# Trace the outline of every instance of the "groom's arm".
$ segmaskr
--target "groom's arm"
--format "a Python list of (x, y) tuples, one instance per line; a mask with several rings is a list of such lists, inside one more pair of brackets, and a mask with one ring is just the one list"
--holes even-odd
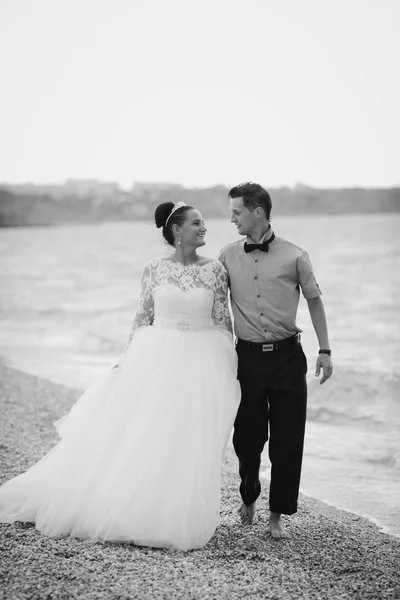
[[(307, 299), (308, 306), (314, 329), (316, 333), (320, 349), (330, 350), (327, 321), (324, 306), (321, 298), (319, 295), (318, 297)], [(319, 384), (323, 384), (332, 374), (333, 370), (332, 358), (327, 354), (319, 354), (317, 358), (315, 375), (318, 377), (322, 367), (323, 374)]]

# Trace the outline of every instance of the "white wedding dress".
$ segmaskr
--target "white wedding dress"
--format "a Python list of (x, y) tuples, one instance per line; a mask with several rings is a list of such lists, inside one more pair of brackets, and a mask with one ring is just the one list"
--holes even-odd
[(205, 546), (219, 523), (221, 462), (239, 404), (240, 393), (227, 299), (227, 273), (220, 262), (212, 261), (203, 265), (185, 265), (156, 257), (146, 264), (143, 272), (141, 296), (128, 347), (120, 359), (118, 368), (110, 369), (82, 395), (67, 415), (55, 423), (61, 440), (48, 454), (26, 472), (10, 480), (0, 488), (0, 522), (30, 521), (46, 535), (77, 537), (94, 541), (118, 541), (148, 546), (186, 550)]

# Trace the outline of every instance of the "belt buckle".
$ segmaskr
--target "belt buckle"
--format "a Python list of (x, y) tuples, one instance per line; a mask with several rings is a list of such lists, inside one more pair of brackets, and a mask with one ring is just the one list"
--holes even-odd
[(272, 343), (268, 344), (263, 344), (262, 349), (263, 352), (267, 352), (275, 350), (274, 349), (274, 344)]

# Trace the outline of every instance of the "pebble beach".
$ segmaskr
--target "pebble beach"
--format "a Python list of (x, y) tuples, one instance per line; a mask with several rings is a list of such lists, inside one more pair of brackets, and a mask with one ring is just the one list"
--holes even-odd
[[(186, 552), (145, 548), (119, 544), (92, 544), (71, 538), (55, 539), (42, 536), (31, 523), (0, 524), (0, 598), (5, 600), (46, 599), (116, 600), (149, 599), (230, 599), (255, 598), (288, 599), (400, 599), (400, 539), (382, 532), (371, 522), (354, 514), (342, 511), (309, 497), (301, 496), (298, 515), (285, 519), (284, 524), (291, 536), (288, 540), (273, 540), (267, 533), (267, 487), (265, 483), (253, 526), (242, 527), (236, 512), (239, 504), (237, 466), (233, 450), (228, 446), (222, 470), (221, 522), (213, 538), (203, 549)], [(27, 469), (59, 441), (52, 423), (67, 412), (81, 392), (1, 365), (0, 373), (0, 484)]]

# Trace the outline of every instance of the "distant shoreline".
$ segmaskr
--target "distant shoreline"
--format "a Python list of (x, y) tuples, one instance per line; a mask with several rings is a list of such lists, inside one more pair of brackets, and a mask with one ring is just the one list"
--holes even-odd
[[(140, 218), (132, 219), (121, 218), (117, 219), (91, 220), (77, 220), (63, 221), (28, 223), (23, 222), (19, 223), (5, 224), (0, 223), (0, 229), (19, 229), (28, 228), (30, 229), (46, 227), (50, 228), (53, 227), (86, 226), (88, 225), (92, 226), (116, 223), (144, 223), (149, 222), (148, 218), (138, 219)], [(291, 215), (289, 213), (279, 214), (277, 216), (282, 217), (299, 218), (320, 217), (326, 215), (334, 218), (343, 216), (343, 214), (323, 212), (315, 212), (311, 213), (299, 213)], [(374, 213), (372, 212), (367, 214), (384, 215), (398, 215), (400, 211), (378, 211)], [(359, 211), (357, 212), (347, 212), (345, 216), (356, 216), (366, 213)], [(206, 217), (209, 219), (226, 220), (226, 214), (225, 217), (220, 216), (212, 217)]]
[[(0, 227), (35, 226), (42, 226), (59, 224), (108, 222), (117, 221), (141, 221), (153, 218), (154, 211), (157, 205), (165, 201), (174, 202), (182, 201), (199, 209), (205, 218), (226, 218), (228, 211), (228, 188), (220, 185), (209, 188), (188, 188), (175, 184), (135, 184), (130, 191), (123, 190), (116, 184), (110, 184), (94, 181), (72, 181), (55, 185), (13, 184), (0, 184)], [(400, 187), (388, 188), (378, 188), (318, 189), (300, 185), (293, 188), (268, 188), (271, 195), (273, 206), (272, 215), (288, 214), (292, 216), (318, 214), (400, 213)]]

